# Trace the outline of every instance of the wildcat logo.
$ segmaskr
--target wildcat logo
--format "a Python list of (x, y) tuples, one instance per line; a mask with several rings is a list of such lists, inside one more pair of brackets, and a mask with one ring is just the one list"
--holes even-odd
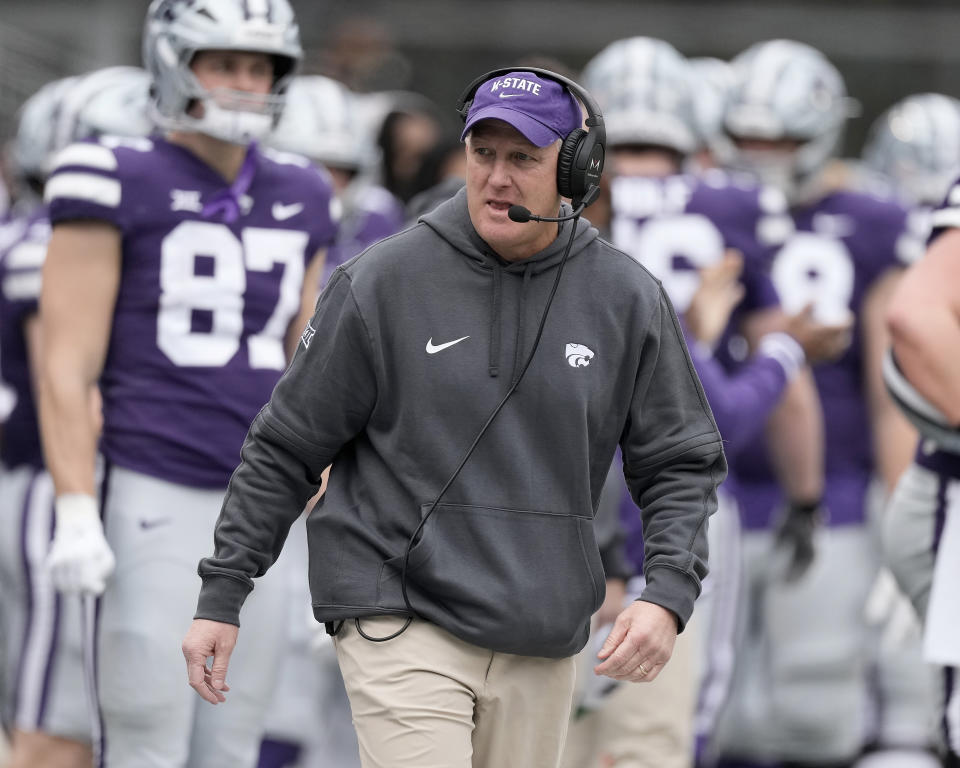
[(308, 348), (316, 332), (314, 328), (308, 323), (301, 337), (301, 340), (306, 350)]
[(567, 343), (565, 351), (567, 361), (571, 366), (575, 368), (588, 366), (595, 354), (594, 352), (584, 345), (576, 343)]

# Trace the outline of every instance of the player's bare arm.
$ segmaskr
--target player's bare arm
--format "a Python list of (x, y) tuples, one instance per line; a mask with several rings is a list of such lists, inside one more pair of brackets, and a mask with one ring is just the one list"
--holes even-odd
[(888, 493), (892, 492), (901, 474), (912, 462), (916, 445), (917, 433), (894, 403), (883, 382), (882, 369), (883, 358), (890, 345), (891, 339), (885, 323), (885, 314), (902, 275), (902, 270), (891, 270), (873, 284), (864, 300), (861, 316), (861, 325), (864, 344), (864, 389), (872, 416), (875, 461)]
[(913, 386), (956, 425), (960, 424), (960, 402), (956, 395), (960, 388), (960, 359), (954, 353), (960, 342), (960, 230), (952, 229), (933, 242), (923, 259), (907, 271), (892, 297), (887, 315), (887, 320), (898, 364)]
[(306, 269), (301, 294), (300, 308), (294, 318), (288, 330), (285, 345), (288, 359), (292, 358), (292, 356), (308, 322), (315, 312), (320, 283), (326, 261), (326, 248), (318, 250), (312, 258)]
[(44, 268), (41, 302), (41, 332), (43, 343), (40, 358), (40, 414), (45, 456), (59, 495), (73, 493), (94, 495), (94, 469), (98, 428), (90, 402), (91, 388), (95, 387), (105, 359), (121, 267), (120, 257), (121, 235), (114, 227), (100, 223), (76, 222), (55, 227)]

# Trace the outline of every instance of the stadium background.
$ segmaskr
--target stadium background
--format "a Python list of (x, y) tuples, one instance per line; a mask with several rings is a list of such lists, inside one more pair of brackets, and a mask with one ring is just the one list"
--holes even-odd
[[(461, 87), (479, 73), (533, 53), (556, 57), (576, 70), (610, 41), (637, 33), (666, 39), (687, 56), (715, 56), (728, 59), (757, 40), (788, 36), (819, 48), (841, 69), (851, 94), (862, 103), (862, 114), (848, 124), (845, 154), (858, 153), (871, 121), (890, 104), (911, 93), (931, 90), (960, 97), (960, 47), (955, 43), (960, 27), (960, 6), (951, 0), (633, 0), (485, 0), (293, 0), (307, 54), (305, 72), (336, 75), (357, 90), (410, 89), (431, 97), (453, 119), (453, 105)], [(113, 64), (140, 64), (140, 37), (147, 0), (0, 0), (0, 135), (10, 136), (15, 110), (30, 93), (49, 80)]]

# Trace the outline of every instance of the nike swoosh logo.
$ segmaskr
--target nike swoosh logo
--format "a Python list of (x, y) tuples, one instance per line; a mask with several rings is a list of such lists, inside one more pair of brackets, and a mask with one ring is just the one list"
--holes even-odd
[(285, 205), (279, 202), (274, 202), (272, 209), (272, 214), (275, 220), (279, 221), (283, 221), (292, 217), (300, 213), (304, 209), (304, 204), (299, 202)]
[(500, 93), (498, 97), (502, 99), (507, 98), (512, 98), (517, 97), (522, 95), (524, 94), (514, 94)]
[(429, 354), (434, 354), (450, 347), (466, 339), (470, 338), (470, 336), (466, 336), (438, 345), (434, 345), (432, 342), (432, 336), (428, 341), (426, 345), (426, 352)]

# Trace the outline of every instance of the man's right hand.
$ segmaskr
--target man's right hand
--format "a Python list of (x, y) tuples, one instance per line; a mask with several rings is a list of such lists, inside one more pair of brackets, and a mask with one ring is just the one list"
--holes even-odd
[[(182, 651), (186, 661), (189, 685), (205, 700), (215, 705), (226, 700), (224, 695), (230, 687), (225, 683), (230, 656), (236, 644), (239, 629), (236, 625), (204, 619), (195, 619), (182, 643)], [(212, 665), (208, 668), (205, 663), (209, 657), (213, 657)]]
[(55, 504), (55, 533), (46, 564), (55, 587), (61, 592), (100, 595), (104, 591), (108, 577), (112, 574), (115, 566), (115, 558), (105, 538), (96, 500), (91, 496), (84, 494), (65, 494), (57, 497)]

